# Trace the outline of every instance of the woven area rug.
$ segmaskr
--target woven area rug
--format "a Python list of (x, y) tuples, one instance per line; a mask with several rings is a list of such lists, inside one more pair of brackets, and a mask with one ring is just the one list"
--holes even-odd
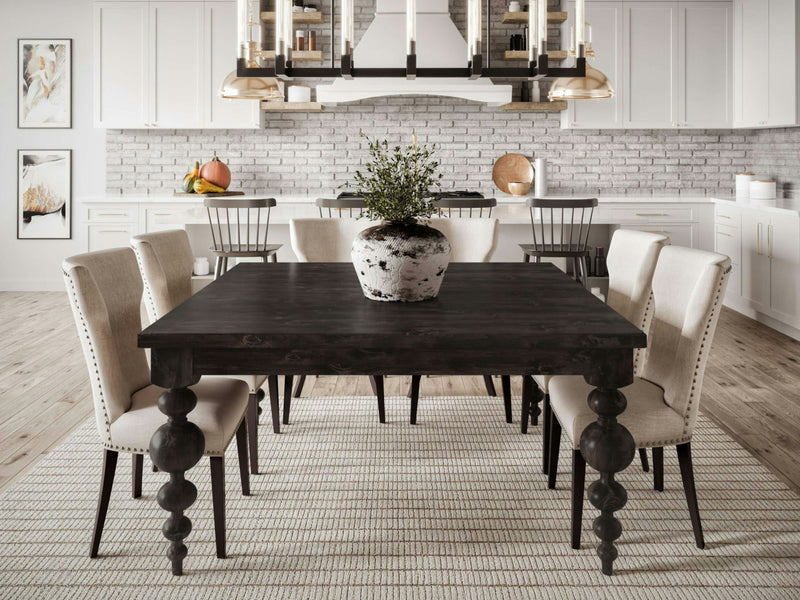
[(408, 425), (408, 398), (387, 398), (388, 424), (379, 425), (373, 397), (296, 399), (291, 424), (277, 437), (263, 424), (260, 433), (262, 474), (252, 478), (253, 496), (241, 497), (234, 448), (230, 448), (226, 465), (229, 559), (215, 559), (208, 459), (189, 473), (200, 494), (188, 515), (194, 520), (184, 578), (171, 577), (160, 528), (166, 514), (156, 505), (155, 494), (165, 476), (151, 471), (146, 460), (143, 498), (130, 498), (130, 459), (121, 457), (99, 559), (87, 558), (101, 468), (101, 452), (93, 420), (83, 425), (21, 481), (0, 495), (0, 594), (2, 598), (146, 599), (331, 598), (425, 599), (538, 598), (800, 598), (800, 499), (714, 424), (701, 416), (693, 445), (699, 499), (708, 549), (695, 548), (674, 450), (665, 450), (665, 492), (657, 493), (637, 461), (620, 477), (629, 490), (629, 504), (621, 514), (625, 530), (613, 578), (601, 576), (591, 526), (594, 510), (587, 501), (582, 550), (569, 547), (570, 452), (564, 444), (558, 490), (548, 490), (540, 470), (541, 427), (521, 436), (517, 424), (505, 424), (499, 399), (476, 397), (423, 397), (418, 426)]

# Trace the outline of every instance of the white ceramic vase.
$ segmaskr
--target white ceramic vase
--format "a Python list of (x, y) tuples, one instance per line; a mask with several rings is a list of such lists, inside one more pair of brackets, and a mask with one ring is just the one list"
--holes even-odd
[(419, 224), (403, 225), (387, 223), (363, 230), (354, 240), (351, 251), (351, 257), (365, 297), (372, 300), (414, 302), (436, 298), (449, 262), (451, 250), (448, 240), (441, 232), (431, 227)]

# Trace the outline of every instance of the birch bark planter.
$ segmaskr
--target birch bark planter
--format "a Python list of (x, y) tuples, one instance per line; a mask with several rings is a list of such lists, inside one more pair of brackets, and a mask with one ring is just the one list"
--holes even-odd
[(433, 228), (415, 223), (411, 225), (384, 224), (369, 228), (359, 233), (352, 244), (351, 255), (364, 295), (370, 300), (416, 302), (436, 298), (449, 262), (451, 250), (448, 240), (441, 232)]

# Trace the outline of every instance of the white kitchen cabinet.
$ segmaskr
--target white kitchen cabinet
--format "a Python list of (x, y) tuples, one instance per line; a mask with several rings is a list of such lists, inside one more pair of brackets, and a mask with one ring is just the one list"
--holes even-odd
[(95, 3), (95, 43), (94, 54), (95, 76), (95, 126), (106, 128), (257, 128), (259, 124), (258, 101), (219, 99), (217, 91), (224, 78), (236, 65), (236, 33), (237, 3), (233, 0), (147, 0), (141, 1), (103, 1)]
[(770, 219), (768, 215), (760, 212), (744, 210), (741, 218), (742, 228), (742, 297), (749, 301), (751, 307), (762, 311), (770, 306), (770, 270), (769, 259), (766, 249), (766, 237)]
[(677, 2), (624, 2), (623, 64), (624, 94), (623, 99), (625, 128), (666, 128), (676, 126), (679, 120), (678, 111), (678, 39), (679, 11)]
[(797, 0), (735, 0), (735, 35), (734, 126), (739, 127), (771, 127), (794, 126), (800, 124), (798, 113), (798, 39), (800, 11)]
[(94, 121), (96, 127), (113, 128), (143, 128), (149, 121), (149, 101), (147, 96), (149, 72), (149, 11), (148, 2), (97, 2), (94, 6)]
[(203, 126), (204, 93), (208, 92), (203, 83), (204, 2), (159, 1), (150, 3), (150, 59), (151, 85), (149, 90), (150, 98), (150, 122), (152, 127), (197, 128)]
[[(567, 110), (562, 113), (562, 125), (567, 128), (621, 128), (623, 124), (623, 104), (621, 99), (625, 97), (624, 82), (622, 76), (622, 46), (623, 16), (622, 3), (618, 1), (590, 2), (586, 4), (586, 22), (591, 25), (592, 43), (596, 56), (589, 59), (591, 64), (607, 76), (615, 92), (615, 97), (603, 101), (592, 100), (569, 101)], [(575, 1), (569, 3), (569, 22), (574, 23)]]
[(767, 255), (770, 260), (770, 307), (783, 320), (797, 320), (800, 315), (800, 223), (799, 217), (773, 216), (767, 230)]
[(130, 244), (130, 238), (137, 233), (136, 225), (129, 223), (97, 223), (88, 225), (88, 250), (91, 252), (121, 247), (128, 247)]

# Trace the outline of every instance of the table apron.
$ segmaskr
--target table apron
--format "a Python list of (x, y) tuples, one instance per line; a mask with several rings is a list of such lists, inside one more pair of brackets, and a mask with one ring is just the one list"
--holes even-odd
[(494, 374), (532, 375), (537, 374), (575, 374), (590, 375), (602, 364), (631, 368), (632, 349), (577, 349), (573, 351), (551, 350), (522, 351), (510, 348), (488, 350), (472, 349), (457, 350), (407, 349), (384, 350), (339, 348), (341, 349), (192, 349), (192, 370), (195, 375), (285, 374), (297, 375), (463, 375)]

